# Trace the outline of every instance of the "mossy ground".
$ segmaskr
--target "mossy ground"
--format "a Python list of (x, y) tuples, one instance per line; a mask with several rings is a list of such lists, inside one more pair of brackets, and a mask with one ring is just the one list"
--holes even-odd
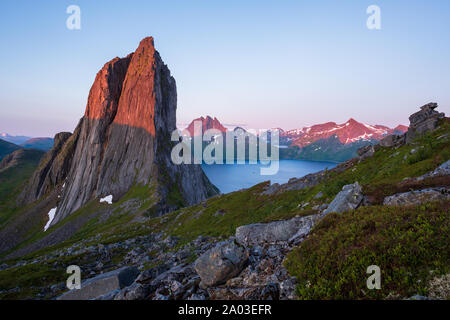
[[(300, 299), (382, 299), (389, 296), (408, 297), (416, 294), (428, 295), (427, 284), (433, 277), (448, 273), (450, 268), (450, 251), (448, 250), (450, 229), (450, 201), (442, 203), (430, 203), (409, 207), (393, 207), (379, 206), (365, 207), (341, 214), (330, 213), (317, 225), (307, 239), (297, 248), (290, 253), (285, 261), (285, 266), (292, 275), (296, 276), (299, 282), (297, 292)], [(381, 270), (381, 290), (369, 290), (365, 284), (369, 276), (366, 272), (369, 265), (378, 265)]]

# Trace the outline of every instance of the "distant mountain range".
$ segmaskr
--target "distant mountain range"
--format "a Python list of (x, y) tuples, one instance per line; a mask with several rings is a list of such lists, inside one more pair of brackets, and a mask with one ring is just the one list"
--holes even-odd
[[(280, 128), (274, 128), (280, 131), (280, 159), (297, 159), (342, 162), (357, 156), (356, 151), (361, 147), (370, 144), (375, 144), (386, 136), (393, 134), (402, 134), (408, 130), (407, 126), (402, 125), (392, 128), (382, 125), (370, 125), (359, 122), (352, 118), (342, 124), (338, 124), (334, 122), (329, 122), (287, 131)], [(194, 121), (201, 121), (203, 133), (209, 129), (216, 129), (224, 133), (228, 130), (216, 117), (205, 116), (193, 120), (186, 129), (194, 137)]]
[(391, 134), (401, 134), (407, 131), (408, 127), (403, 125), (399, 125), (393, 129), (382, 125), (370, 125), (358, 122), (352, 118), (342, 124), (336, 124), (334, 121), (293, 130), (286, 131), (281, 134), (286, 140), (291, 142), (292, 145), (296, 145), (300, 147), (304, 147), (319, 140), (328, 138), (334, 135), (336, 135), (339, 141), (344, 144), (347, 144), (362, 140), (380, 140), (384, 137)]
[[(52, 147), (55, 139), (48, 137), (34, 137), (36, 138), (25, 136), (14, 136), (7, 133), (0, 133), (0, 140), (13, 144), (16, 146), (13, 151), (21, 148), (34, 149), (45, 151), (49, 151)], [(1, 150), (7, 150), (6, 145), (2, 144), (0, 147), (0, 153), (2, 152)]]
[(21, 144), (19, 145), (25, 148), (37, 149), (40, 150), (47, 151), (51, 149), (54, 143), (54, 139), (53, 138), (45, 137), (40, 137), (36, 138), (32, 138), (28, 140)]
[(0, 132), (0, 139), (1, 139), (5, 141), (19, 145), (26, 142), (28, 140), (32, 138), (33, 137), (23, 136), (16, 136), (10, 135), (7, 133), (2, 132), (1, 134)]

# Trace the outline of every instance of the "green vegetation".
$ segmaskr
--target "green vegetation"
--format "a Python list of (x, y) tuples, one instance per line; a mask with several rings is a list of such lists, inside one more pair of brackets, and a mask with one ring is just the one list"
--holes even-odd
[[(297, 290), (300, 299), (361, 299), (386, 298), (390, 293), (391, 296), (408, 297), (416, 294), (427, 295), (427, 282), (433, 277), (450, 272), (450, 252), (448, 248), (448, 236), (450, 232), (450, 202), (444, 203), (432, 203), (411, 207), (386, 207), (382, 206), (366, 207), (342, 214), (329, 214), (317, 225), (307, 239), (286, 258), (285, 265), (289, 272), (299, 280)], [(368, 290), (365, 282), (369, 276), (365, 271), (369, 265), (378, 265), (381, 269), (381, 290)]]
[(21, 149), (21, 147), (13, 143), (8, 142), (1, 139), (0, 140), (0, 161), (7, 155), (19, 149)]
[(38, 165), (41, 158), (44, 153), (42, 151), (34, 150), (20, 150), (15, 153), (15, 158), (4, 167), (0, 171), (0, 227), (3, 227), (8, 220), (15, 214), (20, 211), (16, 206), (15, 199), (22, 189), (27, 180), (29, 179)]
[(10, 300), (17, 299), (25, 299), (34, 297), (41, 292), (39, 287), (46, 286), (50, 286), (65, 281), (67, 277), (67, 275), (64, 268), (56, 268), (48, 264), (30, 264), (28, 265), (6, 270), (0, 272), (0, 289), (20, 288), (20, 290), (8, 293), (0, 293), (0, 300), (8, 299)]

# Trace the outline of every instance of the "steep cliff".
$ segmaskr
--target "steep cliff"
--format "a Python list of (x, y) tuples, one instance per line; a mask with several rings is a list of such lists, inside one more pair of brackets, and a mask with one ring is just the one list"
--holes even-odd
[[(57, 205), (57, 212), (52, 224), (56, 223), (92, 199), (113, 195), (114, 201), (121, 198), (133, 185), (148, 185), (154, 187), (159, 202), (154, 205), (160, 213), (173, 209), (181, 205), (193, 205), (217, 193), (217, 189), (210, 183), (199, 165), (174, 165), (170, 158), (171, 147), (170, 134), (176, 127), (176, 108), (177, 104), (176, 83), (154, 46), (153, 38), (149, 37), (142, 40), (136, 51), (124, 58), (116, 58), (105, 64), (97, 74), (89, 94), (85, 115), (80, 121), (74, 133), (68, 140), (72, 149), (64, 145), (55, 157), (47, 155), (46, 158), (63, 157), (64, 167), (59, 164), (57, 168), (49, 161), (36, 172), (21, 200), (27, 203), (40, 197), (51, 188), (56, 187), (60, 188), (60, 199)], [(168, 196), (175, 193), (180, 200), (175, 204), (168, 201)], [(56, 150), (57, 144), (55, 140), (55, 146), (51, 152)]]

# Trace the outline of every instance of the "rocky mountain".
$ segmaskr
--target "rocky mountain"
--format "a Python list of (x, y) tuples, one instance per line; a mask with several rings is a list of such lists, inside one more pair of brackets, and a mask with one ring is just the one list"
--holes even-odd
[(175, 81), (154, 46), (153, 38), (149, 37), (142, 40), (135, 52), (123, 58), (116, 58), (106, 63), (97, 74), (90, 91), (84, 117), (80, 121), (73, 134), (62, 133), (56, 137), (54, 146), (45, 157), (20, 197), (18, 202), (26, 204), (38, 199), (54, 189), (58, 191), (57, 211), (52, 225), (60, 221), (93, 199), (112, 196), (113, 201), (119, 200), (134, 186), (146, 186), (154, 190), (155, 212), (165, 212), (183, 205), (190, 205), (200, 202), (217, 193), (217, 189), (210, 183), (199, 165), (174, 165), (170, 158), (171, 147), (170, 134), (176, 128), (175, 123), (177, 99)]
[(0, 140), (2, 140), (19, 145), (25, 142), (30, 139), (31, 139), (31, 137), (25, 136), (17, 136), (11, 135), (7, 133), (3, 132), (4, 133), (0, 133)]
[(211, 129), (216, 129), (224, 133), (228, 130), (220, 123), (220, 122), (216, 117), (212, 118), (210, 116), (206, 116), (206, 118), (202, 116), (202, 117), (193, 120), (186, 129), (189, 133), (192, 136), (196, 135), (194, 131), (194, 123), (197, 122), (201, 122), (202, 132), (204, 133), (206, 130)]
[(359, 140), (349, 143), (342, 143), (335, 133), (327, 138), (320, 139), (307, 145), (302, 148), (296, 145), (290, 145), (289, 147), (280, 149), (280, 159), (295, 159), (304, 160), (321, 161), (342, 162), (358, 156), (357, 151), (362, 147), (368, 145), (376, 144), (378, 141), (374, 139), (363, 140)]
[[(290, 159), (322, 161), (342, 162), (357, 156), (357, 150), (363, 146), (370, 145), (376, 143), (385, 137), (392, 134), (403, 134), (408, 130), (408, 126), (399, 125), (393, 129), (380, 125), (369, 125), (361, 123), (352, 119), (343, 124), (336, 124), (334, 121), (293, 130), (286, 131), (280, 128), (275, 128), (270, 130), (279, 130), (280, 147), (280, 159)], [(202, 132), (212, 128), (217, 129), (223, 133), (226, 133), (228, 129), (222, 125), (218, 119), (208, 116), (194, 119), (186, 129), (192, 137), (194, 134), (194, 121), (200, 121), (202, 124)], [(248, 132), (240, 127), (235, 127), (232, 131), (242, 130), (241, 132)], [(210, 143), (204, 142), (202, 147), (206, 147)], [(226, 155), (226, 149), (222, 154)]]
[(405, 133), (408, 127), (400, 125), (393, 129), (380, 125), (370, 125), (359, 122), (351, 118), (346, 122), (342, 124), (337, 124), (334, 122), (330, 122), (314, 125), (309, 127), (305, 127), (301, 129), (289, 130), (280, 135), (285, 138), (293, 145), (304, 147), (318, 140), (327, 138), (333, 135), (336, 135), (341, 143), (346, 144), (361, 140), (381, 140), (382, 138), (395, 132), (400, 133)]
[(13, 143), (8, 142), (1, 139), (0, 140), (0, 160), (2, 159), (7, 155), (19, 149), (21, 149), (21, 147)]
[(39, 150), (48, 151), (52, 148), (54, 141), (54, 139), (46, 137), (38, 137), (36, 138), (32, 138), (28, 140), (21, 144), (20, 145), (25, 148), (37, 149)]

